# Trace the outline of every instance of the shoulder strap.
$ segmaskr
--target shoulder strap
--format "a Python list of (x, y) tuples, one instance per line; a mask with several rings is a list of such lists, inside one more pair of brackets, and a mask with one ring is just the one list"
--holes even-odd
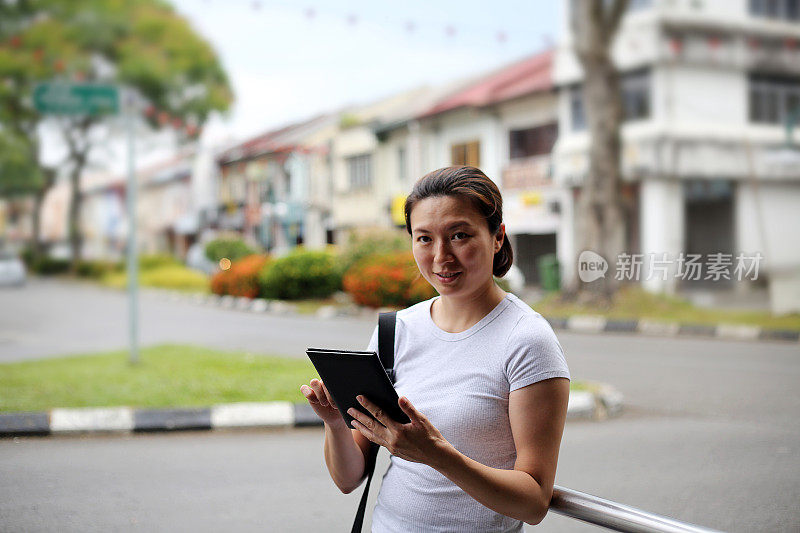
[(394, 371), (394, 350), (395, 338), (396, 312), (379, 313), (378, 334), (378, 354), (383, 365), (389, 376), (393, 384), (395, 380)]
[[(379, 313), (378, 332), (378, 355), (392, 383), (395, 381), (394, 367), (394, 347), (396, 316), (396, 312)], [(365, 468), (367, 479), (352, 528), (350, 533), (361, 533), (369, 490), (373, 476), (379, 445), (370, 442), (370, 448), (366, 459)]]

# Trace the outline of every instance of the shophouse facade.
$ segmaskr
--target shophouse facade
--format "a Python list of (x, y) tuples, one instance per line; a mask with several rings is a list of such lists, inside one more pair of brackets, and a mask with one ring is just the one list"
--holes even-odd
[(218, 208), (215, 224), (219, 230), (241, 233), (246, 240), (261, 248), (279, 254), (301, 244), (316, 248), (332, 242), (330, 142), (338, 127), (338, 114), (330, 113), (274, 130), (226, 149), (216, 157), (219, 169), (218, 194)]
[(515, 261), (530, 285), (540, 281), (536, 261), (544, 255), (556, 252), (560, 235), (560, 207), (562, 191), (552, 182), (550, 152), (558, 134), (557, 111), (557, 95), (552, 80), (552, 51), (544, 51), (472, 80), (440, 100), (417, 117), (416, 123), (421, 133), (421, 161), (426, 171), (450, 165), (469, 165), (479, 167), (498, 184), (504, 198), (504, 218), (507, 233), (515, 253)]
[[(762, 254), (759, 283), (768, 283), (773, 312), (797, 311), (800, 304), (800, 248), (787, 241), (786, 228), (800, 226), (800, 165), (791, 153), (780, 152), (786, 143), (785, 124), (800, 102), (800, 21), (796, 2), (744, 0), (651, 0), (634, 2), (622, 20), (612, 53), (620, 74), (625, 120), (622, 130), (623, 192), (630, 204), (627, 254), (643, 254), (642, 279), (647, 290), (671, 292), (693, 284), (747, 290), (748, 284), (724, 279), (685, 280), (677, 270), (680, 254), (718, 255), (732, 261), (731, 274), (738, 254)], [(554, 151), (555, 182), (570, 190), (562, 209), (565, 236), (558, 251), (565, 278), (574, 278), (578, 252), (574, 237), (574, 201), (588, 169), (588, 136), (581, 92), (582, 73), (571, 46), (569, 2), (565, 1), (555, 65), (555, 82), (559, 89), (559, 138)], [(664, 257), (671, 259), (668, 275), (648, 276), (649, 267)], [(608, 258), (613, 273), (615, 258)]]

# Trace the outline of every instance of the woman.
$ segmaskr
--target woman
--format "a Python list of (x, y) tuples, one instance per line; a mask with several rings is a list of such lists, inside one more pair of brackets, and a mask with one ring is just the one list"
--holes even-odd
[[(335, 484), (347, 494), (362, 482), (369, 440), (387, 448), (392, 455), (372, 517), (373, 532), (444, 531), (522, 531), (522, 522), (537, 524), (544, 518), (550, 502), (569, 395), (569, 372), (560, 346), (548, 323), (513, 294), (506, 294), (492, 279), (508, 272), (513, 258), (502, 221), (502, 200), (497, 186), (476, 167), (448, 167), (429, 173), (417, 182), (405, 205), (406, 230), (411, 234), (413, 255), (421, 274), (441, 295), (398, 312), (395, 342), (396, 388), (401, 395), (399, 405), (412, 421), (406, 425), (393, 421), (367, 399), (358, 399), (373, 416), (353, 411), (355, 431), (348, 428), (319, 379), (300, 388), (325, 425), (324, 459)], [(377, 327), (368, 349), (377, 350)]]

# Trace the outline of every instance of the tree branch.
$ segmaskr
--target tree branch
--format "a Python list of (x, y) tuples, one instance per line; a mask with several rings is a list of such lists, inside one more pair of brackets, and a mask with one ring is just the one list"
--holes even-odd
[(610, 8), (607, 12), (603, 22), (603, 31), (605, 39), (610, 39), (616, 32), (621, 19), (628, 6), (629, 0), (614, 0)]

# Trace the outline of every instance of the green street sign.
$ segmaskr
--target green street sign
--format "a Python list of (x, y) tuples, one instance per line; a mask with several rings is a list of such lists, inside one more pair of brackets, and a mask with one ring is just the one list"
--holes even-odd
[(59, 82), (50, 82), (36, 85), (33, 94), (34, 107), (40, 112), (47, 114), (89, 115), (112, 114), (118, 112), (119, 106), (118, 88), (112, 85), (86, 84), (79, 84)]

